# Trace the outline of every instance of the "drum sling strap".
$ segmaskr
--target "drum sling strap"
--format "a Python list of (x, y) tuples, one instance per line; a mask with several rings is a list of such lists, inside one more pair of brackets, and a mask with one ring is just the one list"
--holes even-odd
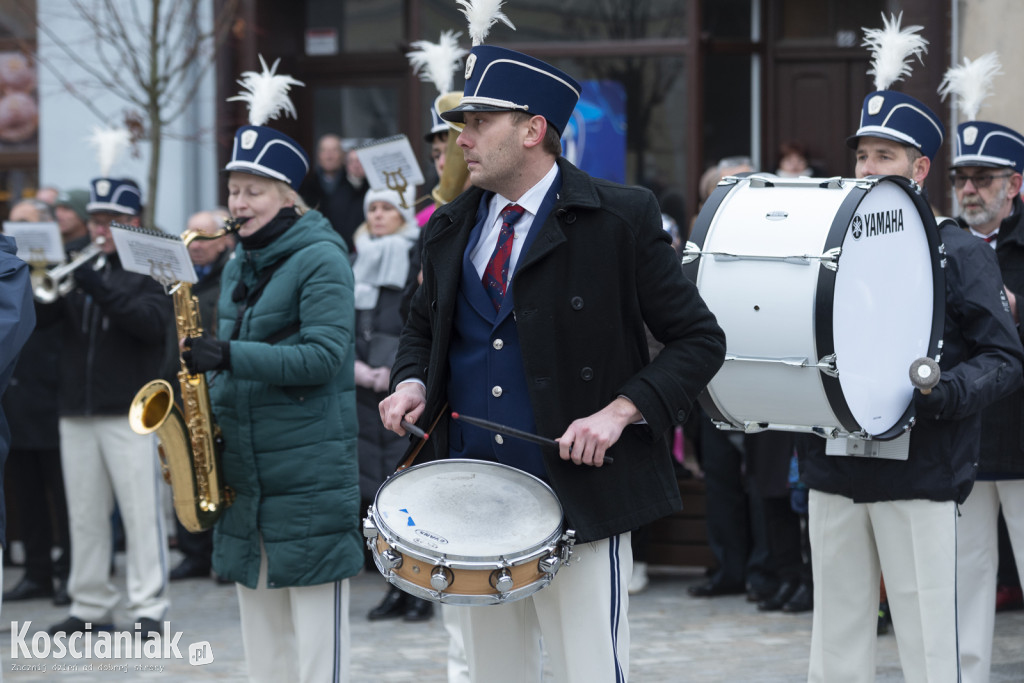
[[(410, 453), (399, 465), (396, 469), (396, 473), (404, 470), (410, 467), (427, 441), (427, 439), (421, 439), (415, 446)], [(446, 402), (432, 423), (427, 431), (428, 435), (433, 433), (441, 418), (446, 412), (448, 408), (448, 404)]]

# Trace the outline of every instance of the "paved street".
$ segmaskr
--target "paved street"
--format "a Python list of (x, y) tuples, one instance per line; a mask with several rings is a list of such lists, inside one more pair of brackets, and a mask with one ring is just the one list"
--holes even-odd
[[(805, 677), (810, 635), (811, 615), (761, 614), (741, 596), (694, 600), (686, 594), (686, 587), (701, 581), (701, 571), (672, 568), (654, 568), (648, 590), (631, 598), (629, 613), (632, 631), (631, 682), (654, 683), (685, 681), (782, 683), (800, 681)], [(10, 622), (32, 620), (26, 640), (31, 648), (31, 634), (65, 617), (67, 612), (45, 600), (3, 604), (0, 648), (6, 682), (67, 680), (82, 683), (134, 680), (167, 683), (198, 680), (237, 682), (245, 681), (235, 587), (218, 585), (211, 579), (194, 579), (172, 584), (172, 630), (183, 632), (178, 643), (183, 659), (46, 659), (11, 658)], [(352, 580), (351, 622), (353, 634), (352, 681), (362, 683), (405, 681), (440, 683), (445, 681), (446, 634), (438, 617), (427, 623), (367, 622), (364, 615), (385, 591), (380, 576), (363, 574)], [(997, 614), (993, 683), (1024, 681), (1024, 611)], [(879, 681), (902, 681), (893, 635), (879, 637)], [(203, 667), (188, 664), (188, 644), (208, 640), (215, 661)], [(10, 588), (20, 577), (20, 569), (5, 569), (4, 586)], [(13, 671), (12, 665), (46, 665), (46, 671)], [(118, 584), (124, 585), (123, 556), (119, 556)], [(165, 666), (164, 671), (137, 671), (136, 666)], [(125, 671), (98, 670), (101, 665), (127, 667)], [(59, 671), (57, 666), (77, 666), (77, 670)], [(120, 613), (118, 625), (127, 625), (126, 615)], [(83, 670), (91, 661), (94, 671)]]

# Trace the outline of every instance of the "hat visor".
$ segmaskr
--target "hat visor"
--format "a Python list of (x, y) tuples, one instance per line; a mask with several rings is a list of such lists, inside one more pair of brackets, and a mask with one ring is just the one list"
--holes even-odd
[(223, 168), (220, 172), (221, 174), (226, 175), (232, 173), (237, 173), (255, 176), (277, 181), (289, 186), (291, 186), (291, 183), (278, 177), (260, 171), (252, 168)]
[(975, 159), (971, 159), (958, 162), (954, 162), (949, 168), (951, 169), (970, 167), (997, 168), (1005, 168), (1016, 172), (1012, 165), (998, 163)]
[[(485, 104), (477, 103), (464, 103), (452, 109), (440, 113), (441, 118), (451, 123), (464, 124), (464, 112), (490, 112), (513, 111), (512, 109)], [(457, 129), (461, 130), (461, 126)]]
[(904, 140), (887, 134), (875, 132), (871, 132), (870, 134), (858, 135), (854, 135), (847, 138), (846, 141), (847, 147), (856, 151), (860, 138), (867, 137), (884, 139), (893, 141), (908, 147), (915, 147)]

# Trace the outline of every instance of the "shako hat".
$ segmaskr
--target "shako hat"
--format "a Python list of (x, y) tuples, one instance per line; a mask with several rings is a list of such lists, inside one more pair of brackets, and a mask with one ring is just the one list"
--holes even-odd
[(447, 121), (464, 122), (464, 112), (485, 111), (518, 111), (543, 116), (561, 135), (580, 97), (581, 87), (574, 79), (560, 70), (540, 60), (519, 52), (495, 46), (480, 45), (472, 48), (466, 62), (466, 80), (463, 97), (458, 106), (440, 114)]
[(245, 72), (238, 82), (245, 90), (227, 101), (241, 100), (249, 104), (249, 124), (241, 127), (235, 133), (231, 158), (224, 170), (228, 172), (240, 172), (269, 178), (283, 182), (297, 190), (310, 167), (308, 154), (294, 139), (265, 125), (267, 121), (278, 118), (284, 112), (295, 118), (295, 109), (288, 95), (291, 85), (304, 85), (290, 76), (275, 73), (280, 60), (276, 60), (269, 70), (264, 59), (259, 56), (263, 72)]
[(514, 25), (501, 10), (502, 0), (457, 0), (468, 21), (468, 27), (473, 46), (466, 60), (463, 96), (457, 107), (441, 112), (441, 117), (449, 122), (464, 123), (464, 112), (483, 111), (522, 111), (532, 115), (542, 115), (561, 136), (580, 97), (581, 86), (568, 75), (543, 61), (512, 50), (483, 44), (491, 26), (500, 21), (514, 30)]
[(88, 203), (85, 208), (89, 214), (101, 212), (138, 216), (141, 212), (141, 190), (135, 181), (127, 178), (110, 178), (113, 167), (120, 156), (131, 145), (131, 136), (129, 131), (124, 127), (117, 128), (95, 127), (88, 141), (96, 149), (100, 176), (91, 180)]
[(86, 210), (91, 214), (101, 212), (138, 216), (141, 212), (141, 191), (136, 182), (130, 179), (96, 178), (91, 181), (90, 190), (90, 197)]
[(952, 167), (972, 166), (997, 168), (1008, 167), (1019, 173), (1024, 172), (1024, 137), (1009, 127), (997, 123), (976, 120), (983, 101), (991, 94), (992, 79), (1002, 71), (997, 53), (991, 52), (973, 61), (964, 56), (963, 64), (949, 67), (939, 88), (939, 94), (944, 98), (951, 93), (957, 96), (957, 104), (965, 120), (958, 125)]
[(872, 68), (867, 72), (873, 74), (876, 91), (867, 95), (863, 101), (859, 127), (855, 134), (846, 139), (848, 147), (856, 149), (859, 137), (875, 137), (892, 140), (915, 148), (931, 160), (938, 151), (944, 138), (945, 128), (938, 116), (920, 101), (908, 95), (887, 90), (892, 83), (911, 74), (910, 57), (917, 57), (921, 62), (921, 55), (926, 51), (927, 41), (916, 33), (922, 26), (910, 26), (901, 30), (899, 25), (902, 18), (901, 14), (890, 19), (883, 16), (883, 29), (864, 29), (863, 45), (872, 48)]

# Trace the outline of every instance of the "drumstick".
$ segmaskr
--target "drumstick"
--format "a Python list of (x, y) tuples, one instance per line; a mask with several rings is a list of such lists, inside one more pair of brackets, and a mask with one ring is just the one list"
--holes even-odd
[(927, 395), (939, 382), (941, 375), (941, 371), (937, 363), (929, 357), (923, 357), (913, 361), (910, 367), (910, 378), (913, 385), (920, 390), (922, 394)]
[[(555, 440), (537, 435), (521, 430), (486, 420), (462, 415), (456, 412), (452, 412), (452, 418), (458, 420), (501, 434), (540, 445), (545, 446), (559, 447), (559, 442)], [(613, 458), (606, 456), (603, 459), (604, 463), (611, 464), (614, 462)]]
[(424, 440), (429, 440), (429, 434), (420, 428), (404, 420), (400, 422), (401, 427), (415, 436)]

